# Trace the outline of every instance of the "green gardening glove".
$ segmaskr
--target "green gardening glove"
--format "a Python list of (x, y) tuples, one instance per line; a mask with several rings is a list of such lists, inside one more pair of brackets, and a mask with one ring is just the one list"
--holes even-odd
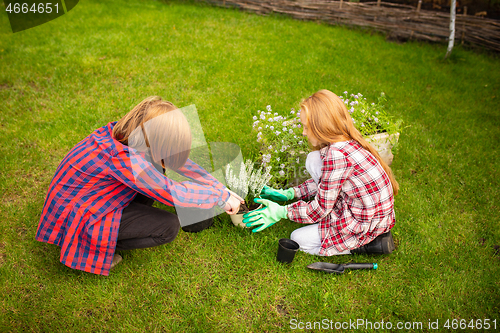
[(252, 211), (243, 215), (243, 222), (248, 227), (260, 226), (252, 230), (252, 232), (259, 232), (281, 220), (283, 218), (287, 218), (287, 210), (285, 206), (281, 206), (269, 200), (257, 198), (255, 198), (254, 202), (265, 205), (266, 207)]
[(265, 185), (261, 192), (260, 197), (265, 199), (269, 199), (275, 201), (284, 202), (290, 200), (291, 200), (295, 197), (295, 193), (293, 188), (290, 188), (286, 190), (276, 189), (271, 188)]

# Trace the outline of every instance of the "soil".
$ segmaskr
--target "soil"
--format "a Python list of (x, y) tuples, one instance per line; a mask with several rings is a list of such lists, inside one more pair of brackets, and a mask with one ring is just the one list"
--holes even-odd
[(246, 213), (257, 208), (259, 205), (259, 204), (252, 202), (251, 206), (250, 204), (250, 210), (249, 207), (248, 208), (246, 204), (240, 204), (240, 208), (238, 212), (238, 214), (242, 213)]

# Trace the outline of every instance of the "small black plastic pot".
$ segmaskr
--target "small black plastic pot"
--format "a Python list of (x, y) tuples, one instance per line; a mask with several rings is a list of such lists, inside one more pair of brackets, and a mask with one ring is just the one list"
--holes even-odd
[(279, 262), (286, 263), (291, 263), (296, 253), (299, 249), (299, 244), (291, 239), (286, 239), (284, 238), (279, 240), (279, 243), (277, 255), (277, 259)]

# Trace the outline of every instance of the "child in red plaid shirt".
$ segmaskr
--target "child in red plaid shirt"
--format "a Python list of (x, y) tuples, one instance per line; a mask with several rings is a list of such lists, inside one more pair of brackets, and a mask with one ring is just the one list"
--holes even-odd
[[(307, 136), (310, 144), (313, 148), (306, 161), (306, 167), (312, 177), (299, 186), (285, 190), (265, 188), (261, 194), (262, 199), (255, 199), (267, 207), (261, 210), (246, 214), (244, 222), (250, 227), (260, 225), (253, 231), (260, 231), (284, 218), (300, 223), (311, 224), (294, 231), (290, 237), (300, 245), (301, 250), (311, 254), (326, 256), (354, 253), (390, 253), (395, 247), (389, 230), (395, 225), (394, 197), (399, 187), (390, 168), (380, 157), (376, 150), (366, 141), (355, 127), (344, 102), (335, 94), (327, 90), (321, 90), (304, 100), (301, 105), (300, 117), (303, 128), (303, 135)], [(272, 201), (287, 201), (295, 198), (300, 200), (286, 206), (281, 206)], [(313, 197), (310, 203), (302, 200)]]
[[(237, 213), (242, 198), (233, 193), (201, 167), (188, 158), (191, 147), (191, 133), (189, 125), (182, 111), (169, 102), (155, 96), (145, 99), (119, 121), (110, 123), (96, 130), (76, 145), (61, 162), (50, 185), (39, 223), (36, 240), (61, 246), (60, 261), (69, 267), (97, 274), (108, 275), (110, 270), (122, 259), (114, 250), (126, 250), (156, 246), (173, 241), (177, 235), (180, 227), (180, 221), (177, 215), (152, 206), (155, 201), (178, 208), (208, 210), (217, 205), (230, 214)], [(177, 182), (164, 176), (165, 167), (190, 179), (189, 181)]]

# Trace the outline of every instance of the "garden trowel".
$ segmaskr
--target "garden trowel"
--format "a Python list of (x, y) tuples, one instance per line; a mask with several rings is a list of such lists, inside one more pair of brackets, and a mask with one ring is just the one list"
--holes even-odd
[(346, 269), (356, 270), (363, 269), (377, 269), (378, 267), (377, 263), (356, 263), (340, 264), (336, 264), (324, 262), (314, 262), (306, 267), (315, 270), (323, 271), (328, 273), (343, 274)]

